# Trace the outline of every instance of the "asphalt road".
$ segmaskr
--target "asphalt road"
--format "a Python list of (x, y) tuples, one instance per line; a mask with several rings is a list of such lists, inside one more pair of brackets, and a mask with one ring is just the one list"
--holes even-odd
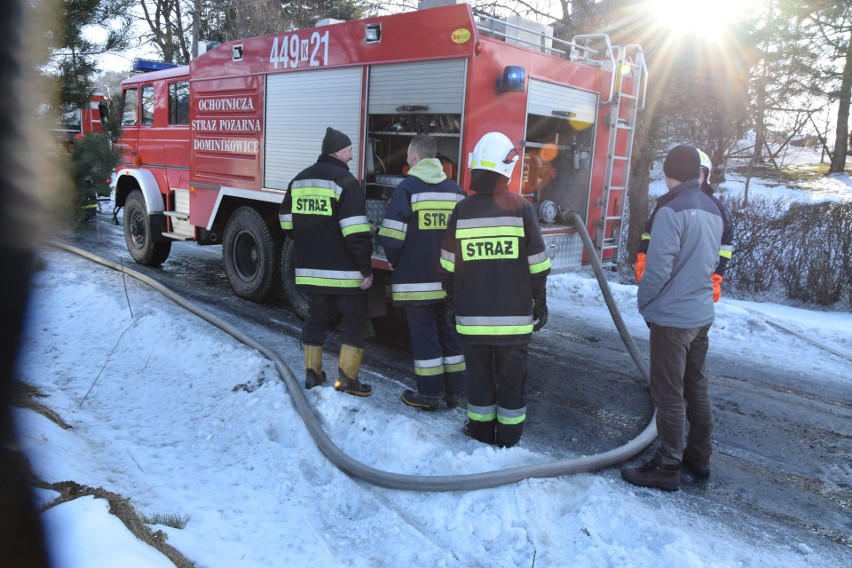
[[(714, 453), (710, 479), (700, 483), (685, 475), (680, 494), (684, 506), (733, 525), (757, 543), (764, 541), (801, 543), (841, 565), (852, 565), (852, 390), (822, 376), (807, 376), (772, 365), (771, 361), (735, 361), (712, 349), (708, 360), (714, 415)], [(615, 448), (636, 436), (646, 425), (653, 412), (645, 381), (624, 347), (607, 312), (593, 323), (562, 312), (551, 314), (547, 328), (536, 335), (530, 348), (528, 394), (528, 420), (522, 444), (531, 450), (561, 458), (588, 455)], [(281, 303), (255, 304), (234, 296), (227, 283), (220, 247), (201, 247), (191, 243), (175, 243), (168, 261), (158, 270), (134, 264), (126, 251), (121, 227), (112, 225), (110, 216), (99, 215), (97, 222), (60, 237), (65, 242), (148, 275), (244, 331), (264, 345), (273, 346), (285, 335), (298, 339), (302, 322)], [(397, 311), (373, 322), (377, 335), (369, 340), (366, 365), (375, 372), (413, 386), (405, 314)], [(635, 337), (640, 352), (647, 353), (647, 337)], [(620, 480), (618, 467), (600, 473)], [(397, 401), (376, 402), (399, 405), (400, 412), (411, 410)], [(636, 459), (647, 457), (653, 446)], [(328, 348), (336, 349), (334, 336)]]

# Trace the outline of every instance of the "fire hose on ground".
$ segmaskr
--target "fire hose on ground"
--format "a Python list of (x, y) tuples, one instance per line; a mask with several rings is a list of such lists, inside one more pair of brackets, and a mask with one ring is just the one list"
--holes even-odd
[[(640, 434), (623, 445), (602, 453), (498, 470), (467, 474), (438, 476), (409, 475), (380, 470), (353, 459), (336, 445), (326, 433), (308, 400), (300, 382), (286, 363), (275, 353), (232, 325), (190, 302), (150, 277), (67, 244), (50, 240), (50, 245), (83, 257), (132, 277), (150, 286), (179, 305), (224, 331), (245, 345), (256, 350), (272, 361), (290, 393), (295, 407), (318, 448), (334, 465), (347, 474), (377, 486), (402, 490), (435, 492), (476, 490), (511, 484), (525, 479), (555, 477), (594, 471), (621, 463), (641, 452), (655, 439), (657, 434), (654, 417)], [(617, 308), (588, 232), (579, 215), (574, 212), (574, 218), (608, 308), (620, 335), (636, 365), (647, 380), (649, 376), (649, 369), (628, 332)]]

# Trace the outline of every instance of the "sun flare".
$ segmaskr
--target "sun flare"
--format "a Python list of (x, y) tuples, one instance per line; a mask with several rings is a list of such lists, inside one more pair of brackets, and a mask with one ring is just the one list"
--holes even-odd
[(748, 13), (754, 6), (754, 0), (651, 0), (649, 4), (658, 23), (663, 27), (673, 32), (711, 35), (722, 32), (730, 24)]

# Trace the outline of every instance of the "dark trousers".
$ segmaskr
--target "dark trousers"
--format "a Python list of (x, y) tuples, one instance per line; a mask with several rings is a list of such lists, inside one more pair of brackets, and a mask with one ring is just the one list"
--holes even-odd
[[(691, 461), (707, 463), (711, 454), (712, 414), (707, 377), (705, 373), (705, 361), (709, 346), (708, 333), (710, 325), (693, 329), (681, 329), (650, 324), (650, 354), (651, 396), (657, 413), (656, 423), (660, 445), (656, 460), (666, 465), (681, 463), (685, 450)], [(688, 433), (685, 440), (684, 433), (688, 422)]]
[(302, 340), (304, 344), (323, 346), (326, 340), (332, 325), (339, 314), (341, 320), (338, 328), (341, 336), (341, 343), (358, 348), (364, 348), (365, 329), (367, 317), (367, 301), (366, 294), (317, 294), (308, 293), (309, 311), (302, 330)]
[(406, 305), (407, 319), (410, 333), (412, 354), (414, 360), (417, 391), (423, 395), (437, 397), (443, 394), (460, 395), (465, 391), (465, 372), (464, 349), (460, 342), (457, 332), (448, 325), (444, 314), (445, 310), (444, 302), (422, 305)]
[(517, 345), (464, 345), (467, 373), (468, 415), (469, 420), (468, 431), (478, 440), (507, 447), (515, 445), (521, 438), (526, 417), (525, 386), (527, 375), (527, 344)]

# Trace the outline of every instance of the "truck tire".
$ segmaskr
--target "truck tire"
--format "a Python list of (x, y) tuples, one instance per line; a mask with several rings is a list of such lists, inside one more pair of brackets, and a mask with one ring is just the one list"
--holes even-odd
[(295, 241), (292, 239), (287, 239), (285, 243), (281, 260), (281, 268), (280, 275), (283, 286), (284, 295), (294, 313), (303, 320), (307, 317), (309, 306), (307, 296), (298, 289), (295, 282)]
[(260, 212), (249, 206), (242, 206), (235, 210), (228, 221), (225, 229), (223, 241), (223, 253), (226, 272), (230, 285), (238, 296), (256, 302), (262, 302), (268, 299), (275, 290), (278, 279), (277, 268), (281, 245), (281, 239), (264, 219)]
[(134, 261), (140, 264), (154, 267), (162, 265), (170, 255), (172, 240), (155, 241), (152, 231), (152, 225), (142, 192), (134, 189), (127, 197), (124, 205), (123, 222), (125, 240), (129, 252)]

